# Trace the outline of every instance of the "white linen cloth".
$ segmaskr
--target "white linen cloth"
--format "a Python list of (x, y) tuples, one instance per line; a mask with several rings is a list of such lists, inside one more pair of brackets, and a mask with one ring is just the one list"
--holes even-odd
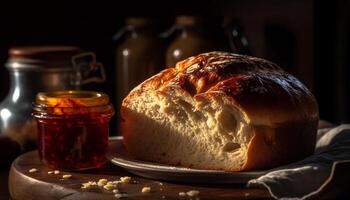
[(338, 163), (350, 162), (350, 124), (344, 124), (334, 128), (319, 129), (317, 137), (317, 141), (314, 155), (300, 161), (278, 168), (256, 179), (250, 180), (247, 185), (250, 187), (263, 187), (267, 188), (273, 198), (285, 200), (302, 200), (315, 195), (318, 193), (332, 180), (334, 172)]

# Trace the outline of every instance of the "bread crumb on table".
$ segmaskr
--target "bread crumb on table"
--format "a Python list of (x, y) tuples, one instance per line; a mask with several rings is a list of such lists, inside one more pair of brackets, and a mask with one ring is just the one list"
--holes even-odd
[(186, 193), (184, 192), (179, 192), (179, 196), (181, 197), (185, 197), (186, 195)]
[(122, 183), (129, 183), (131, 181), (131, 177), (125, 176), (126, 177), (121, 177), (120, 180)]
[(186, 193), (187, 195), (187, 196), (191, 197), (195, 197), (199, 195), (199, 191), (195, 190), (191, 190)]
[(99, 182), (98, 180), (97, 185), (102, 187), (103, 186), (107, 184), (108, 180), (106, 179), (99, 179)]
[(33, 168), (28, 171), (31, 173), (33, 173), (39, 171), (35, 168)]
[(66, 174), (61, 177), (64, 179), (68, 179), (72, 177), (72, 175), (70, 174)]
[(151, 187), (143, 187), (141, 191), (143, 193), (147, 193), (151, 192)]
[(105, 184), (108, 185), (113, 185), (115, 184), (111, 181), (109, 181)]
[(80, 188), (84, 189), (88, 189), (92, 187), (97, 185), (98, 184), (94, 181), (89, 181), (85, 183), (82, 183), (82, 187)]
[(117, 189), (113, 189), (112, 192), (115, 193), (119, 193), (119, 190)]
[(115, 197), (118, 199), (125, 197), (127, 197), (127, 194), (116, 193), (114, 196)]
[(88, 184), (89, 182), (92, 186), (96, 186), (97, 184), (97, 182), (93, 181), (89, 181)]
[(54, 174), (59, 174), (61, 172), (58, 170), (54, 170)]
[(53, 171), (48, 171), (48, 174), (53, 174), (55, 172)]
[(82, 187), (80, 188), (84, 189), (88, 189), (92, 187), (90, 186), (92, 186), (90, 182), (86, 182), (88, 183), (82, 183)]
[(107, 184), (102, 187), (107, 190), (111, 190), (116, 188), (116, 185), (112, 184)]

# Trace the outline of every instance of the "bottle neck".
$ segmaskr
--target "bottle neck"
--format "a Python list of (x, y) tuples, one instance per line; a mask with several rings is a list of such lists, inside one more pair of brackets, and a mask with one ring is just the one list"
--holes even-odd
[(194, 24), (192, 25), (182, 26), (182, 28), (180, 28), (181, 32), (181, 37), (186, 37), (189, 35), (196, 35), (206, 37), (214, 37), (217, 35), (219, 35), (220, 29), (219, 27), (202, 24)]
[(131, 30), (128, 32), (128, 36), (132, 38), (146, 37), (153, 38), (157, 38), (160, 32), (157, 28), (150, 26), (152, 27), (142, 26), (133, 26)]

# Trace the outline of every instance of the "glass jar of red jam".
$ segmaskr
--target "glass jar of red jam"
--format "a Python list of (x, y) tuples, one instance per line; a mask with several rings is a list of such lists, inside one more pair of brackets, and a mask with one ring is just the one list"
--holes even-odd
[(109, 102), (109, 98), (106, 94), (98, 92), (82, 91), (57, 91), (59, 92), (41, 93), (37, 94), (35, 104), (33, 110), (33, 115), (37, 121), (38, 131), (38, 148), (41, 161), (48, 166), (55, 169), (70, 170), (80, 170), (94, 168), (102, 167), (106, 161), (105, 153), (108, 145), (109, 127), (110, 118), (114, 115), (114, 111), (113, 107)]

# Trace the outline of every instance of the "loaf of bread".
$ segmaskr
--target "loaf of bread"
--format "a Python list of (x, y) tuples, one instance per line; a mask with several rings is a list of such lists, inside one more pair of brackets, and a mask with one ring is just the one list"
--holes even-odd
[(122, 103), (121, 113), (123, 120), (121, 126), (124, 139), (124, 144), (129, 154), (137, 159), (198, 169), (207, 169), (231, 171), (242, 171), (268, 169), (302, 159), (314, 152), (318, 119), (318, 108), (315, 98), (305, 86), (298, 80), (273, 63), (263, 59), (223, 52), (210, 52), (191, 57), (176, 64), (175, 68), (169, 68), (148, 79), (132, 90)]

